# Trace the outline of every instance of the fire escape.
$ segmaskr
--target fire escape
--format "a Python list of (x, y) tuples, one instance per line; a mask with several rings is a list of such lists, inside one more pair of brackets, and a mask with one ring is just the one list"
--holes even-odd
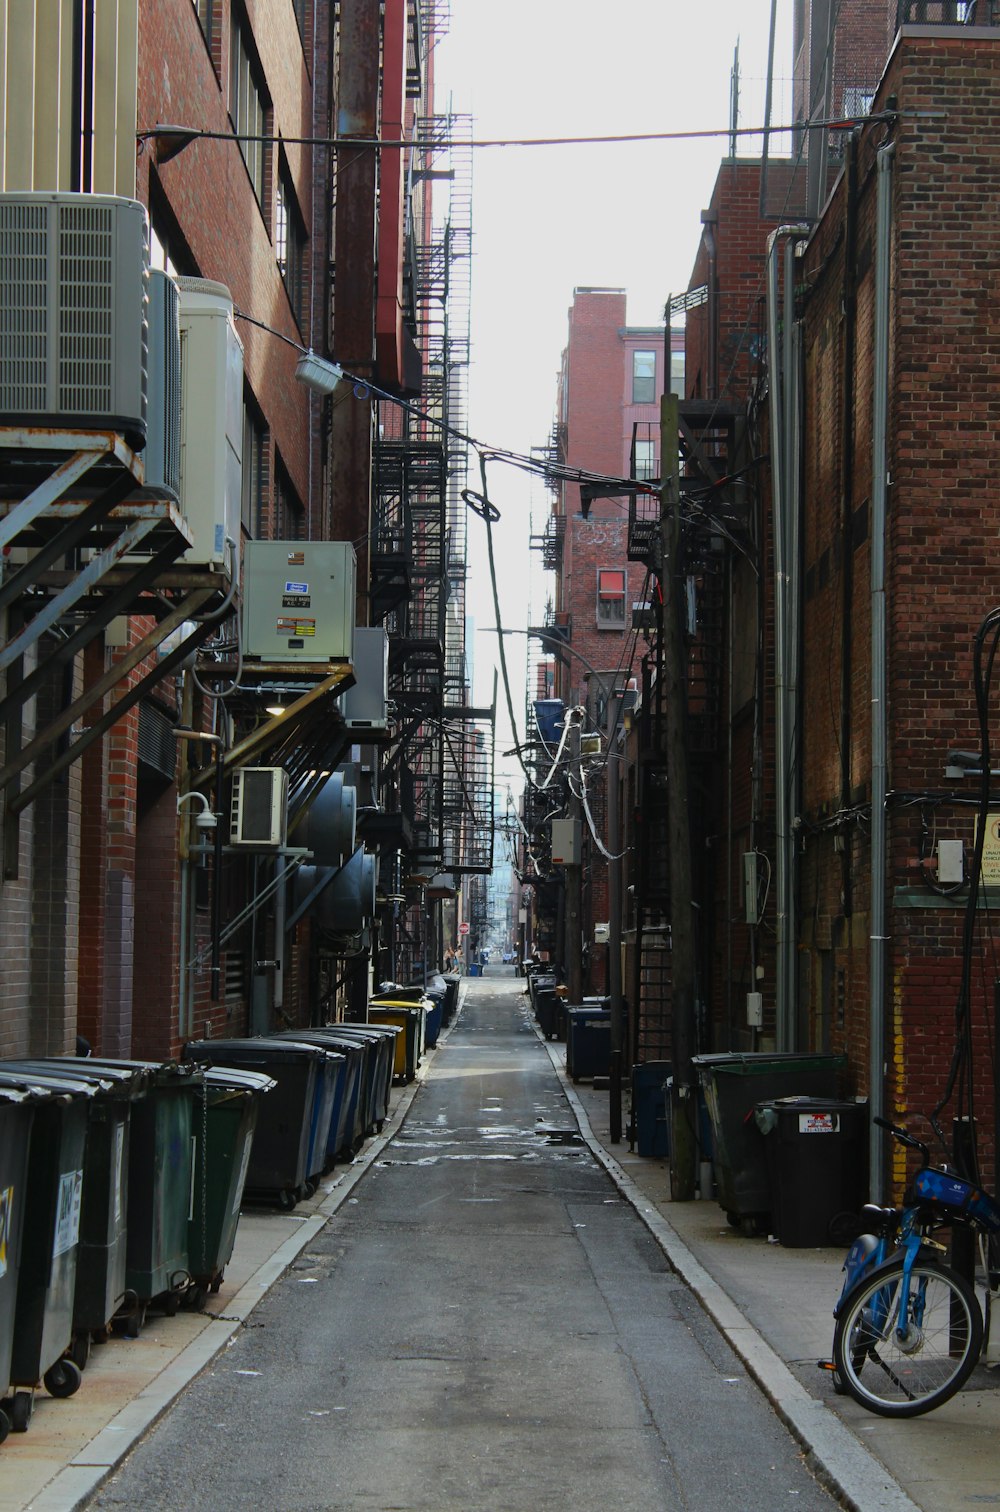
[[(749, 546), (748, 493), (740, 473), (744, 463), (744, 421), (739, 407), (726, 402), (685, 400), (679, 406), (680, 491), (683, 520), (682, 555), (676, 569), (685, 586), (679, 597), (686, 607), (685, 743), (694, 773), (708, 771), (721, 755), (725, 642), (725, 576), (728, 550)], [(677, 713), (665, 707), (665, 680), (660, 674), (660, 636), (656, 635), (644, 683), (637, 779), (637, 806), (644, 819), (637, 831), (635, 885), (627, 931), (627, 994), (632, 1005), (635, 1060), (669, 1059), (671, 1038), (669, 859), (667, 851), (668, 798), (664, 733), (667, 720)], [(661, 502), (657, 493), (634, 492), (629, 497), (628, 556), (659, 575), (663, 569), (661, 545)], [(709, 829), (705, 808), (709, 791), (702, 782), (691, 781), (692, 853), (698, 858), (705, 849), (699, 842)], [(695, 895), (701, 898), (705, 880), (694, 877)]]
[[(410, 825), (405, 837), (409, 875), (489, 871), (492, 866), (492, 786), (494, 710), (470, 707), (465, 640), (466, 509), (462, 496), (467, 466), (466, 395), (470, 337), (472, 175), (469, 118), (450, 114), (418, 119), (414, 135), (429, 144), (413, 177), (408, 245), (407, 301), (414, 342), (423, 359), (420, 397), (405, 409), (382, 403), (374, 459), (374, 499), (371, 567), (373, 616), (383, 621), (389, 633), (389, 697), (395, 708), (399, 736), (387, 753), (384, 772)], [(441, 225), (415, 225), (414, 189), (427, 179), (448, 180), (448, 212)]]

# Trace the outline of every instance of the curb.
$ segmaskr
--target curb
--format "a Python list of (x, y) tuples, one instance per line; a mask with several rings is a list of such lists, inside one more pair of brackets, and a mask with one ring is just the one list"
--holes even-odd
[(808, 1464), (821, 1483), (852, 1512), (922, 1512), (880, 1461), (859, 1441), (847, 1425), (801, 1385), (776, 1352), (742, 1314), (734, 1301), (691, 1251), (662, 1214), (594, 1135), (585, 1107), (577, 1095), (552, 1044), (542, 1035), (528, 1007), (528, 1017), (555, 1070), (588, 1148), (641, 1219), (677, 1274), (684, 1280), (770, 1402), (774, 1410), (806, 1452)]

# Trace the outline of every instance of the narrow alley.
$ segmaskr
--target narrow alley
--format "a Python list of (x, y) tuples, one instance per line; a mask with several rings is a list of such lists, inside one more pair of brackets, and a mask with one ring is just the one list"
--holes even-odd
[(246, 1329), (188, 1390), (91, 1504), (99, 1508), (226, 1508), (253, 1504), (270, 1508), (601, 1509), (706, 1508), (770, 1512), (791, 1497), (800, 1512), (834, 1505), (803, 1465), (800, 1450), (580, 1138), (571, 1109), (527, 1014), (519, 980), (498, 975), (470, 983), (462, 1015), (435, 1060), (403, 1127), (345, 1205), (253, 1314)]

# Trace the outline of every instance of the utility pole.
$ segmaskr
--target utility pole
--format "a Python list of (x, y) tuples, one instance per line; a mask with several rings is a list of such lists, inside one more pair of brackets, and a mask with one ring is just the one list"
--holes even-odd
[(664, 393), (660, 405), (661, 504), (662, 669), (666, 715), (665, 742), (668, 794), (668, 837), (670, 894), (672, 1035), (671, 1157), (670, 1162), (671, 1197), (681, 1202), (694, 1199), (696, 1182), (696, 1114), (695, 1078), (691, 1062), (695, 1049), (695, 959), (693, 929), (691, 848), (685, 732), (686, 693), (684, 651), (681, 633), (678, 570), (681, 534), (678, 441), (678, 402), (675, 394)]
[(575, 849), (574, 862), (565, 868), (565, 914), (564, 941), (567, 1000), (569, 1004), (580, 1004), (582, 997), (581, 924), (582, 904), (582, 837), (581, 828), (582, 808), (580, 799), (581, 761), (581, 721), (573, 713), (566, 713), (572, 721), (568, 734), (569, 758), (569, 816), (573, 824)]
[[(624, 757), (624, 747), (620, 754), (609, 750), (608, 771), (608, 842), (611, 855), (609, 862), (609, 983), (610, 1001), (609, 1114), (611, 1143), (620, 1143), (622, 1136), (622, 1070), (625, 1034), (621, 960), (623, 921), (620, 805), (621, 795), (620, 767)], [(612, 718), (609, 714), (609, 725), (613, 727)], [(624, 698), (624, 688), (618, 696)]]

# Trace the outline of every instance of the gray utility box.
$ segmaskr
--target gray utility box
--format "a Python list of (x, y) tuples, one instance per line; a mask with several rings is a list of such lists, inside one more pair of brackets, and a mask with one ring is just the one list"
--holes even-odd
[(353, 661), (356, 582), (356, 557), (352, 543), (344, 542), (247, 541), (244, 558), (243, 623), (244, 658), (267, 663)]
[(387, 730), (388, 662), (388, 635), (383, 627), (365, 627), (357, 626), (355, 632), (353, 663), (356, 684), (341, 697), (340, 708), (348, 729), (365, 732)]

